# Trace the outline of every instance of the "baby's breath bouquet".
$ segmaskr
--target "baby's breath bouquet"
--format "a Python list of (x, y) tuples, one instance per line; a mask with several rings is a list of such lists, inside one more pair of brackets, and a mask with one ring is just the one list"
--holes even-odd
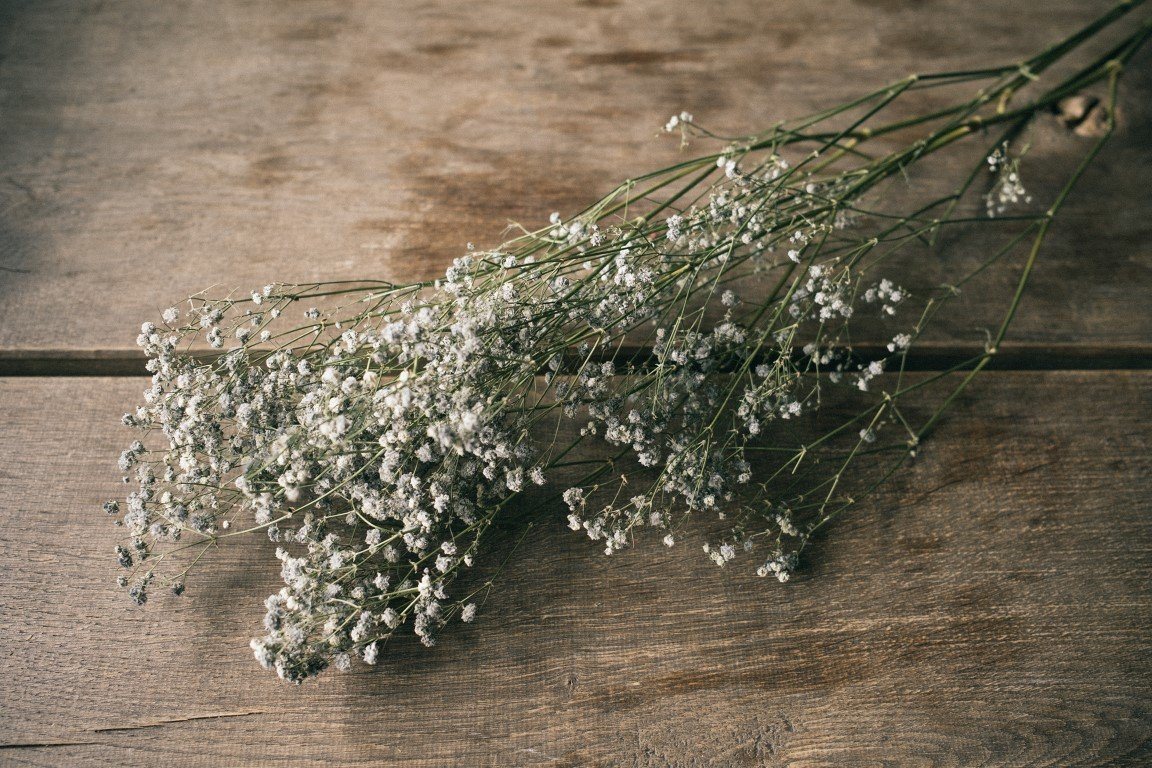
[[(105, 506), (127, 533), (116, 550), (129, 596), (139, 604), (161, 583), (179, 595), (193, 565), (230, 538), (259, 532), (273, 541), (285, 586), (266, 600), (265, 635), (251, 643), (260, 664), (297, 683), (327, 667), (376, 662), (387, 639), (407, 626), (428, 646), (451, 619), (473, 620), (479, 588), (458, 577), (484, 558), (494, 520), (533, 485), (534, 515), (566, 514), (569, 526), (611, 556), (649, 527), (669, 547), (689, 534), (684, 521), (700, 512), (723, 519), (723, 529), (702, 548), (720, 566), (741, 559), (760, 575), (787, 582), (816, 531), (914, 454), (943, 411), (999, 350), (1054, 216), (1113, 126), (1118, 82), (1127, 63), (1152, 32), (1148, 21), (1078, 69), (1053, 77), (1050, 69), (1141, 3), (1127, 1), (1067, 39), (1021, 62), (969, 71), (912, 76), (840, 106), (742, 138), (717, 137), (684, 112), (664, 126), (685, 144), (711, 143), (715, 150), (620, 184), (595, 204), (487, 250), (470, 248), (436, 281), (396, 284), (373, 281), (305, 285), (270, 284), (244, 295), (197, 295), (143, 326), (139, 337), (153, 377), (142, 404), (123, 421), (144, 434), (121, 455), (120, 468), (139, 488)], [(981, 353), (948, 371), (907, 377), (909, 355), (938, 312), (974, 278), (999, 264), (1019, 271), (1017, 290)], [(1101, 130), (1054, 199), (1033, 202), (1022, 181), (1021, 160), (1033, 121), (1094, 86), (1104, 89)], [(908, 275), (886, 273), (900, 252), (977, 223), (1005, 232), (1002, 244), (934, 290), (908, 291)], [(947, 182), (944, 194), (921, 192), (909, 169), (961, 146), (973, 147), (970, 170)], [(910, 96), (928, 90), (966, 95), (915, 116), (903, 109)], [(931, 410), (915, 418), (903, 404), (935, 381), (947, 385)], [(862, 327), (886, 340), (866, 355), (853, 345), (853, 330)], [(897, 187), (921, 196), (901, 210), (891, 210)], [(831, 427), (812, 433), (819, 412), (833, 413)], [(866, 466), (880, 472), (859, 483)]]

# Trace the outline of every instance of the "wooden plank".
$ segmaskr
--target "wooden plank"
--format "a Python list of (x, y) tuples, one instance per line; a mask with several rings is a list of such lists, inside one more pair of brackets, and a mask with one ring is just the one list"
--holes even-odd
[[(553, 210), (575, 211), (621, 179), (677, 159), (674, 140), (653, 136), (669, 114), (687, 108), (719, 132), (742, 133), (821, 108), (908, 73), (1015, 60), (1072, 31), (1111, 3), (1052, 0), (1023, 9), (1007, 0), (987, 0), (959, 11), (954, 5), (792, 0), (771, 5), (739, 0), (703, 12), (689, 2), (407, 3), (388, 9), (371, 2), (150, 3), (133, 0), (6, 4), (0, 24), (0, 359), (7, 373), (64, 371), (75, 353), (132, 361), (135, 328), (172, 301), (213, 284), (248, 288), (269, 282), (370, 277), (398, 280), (437, 275), (469, 240), (492, 245), (509, 218), (537, 225)], [(1151, 282), (1152, 196), (1148, 195), (1152, 56), (1144, 55), (1128, 75), (1120, 133), (1086, 177), (1053, 234), (1011, 338), (1033, 361), (1064, 345), (1104, 361), (1144, 359), (1152, 345), (1152, 315), (1144, 311)], [(973, 292), (970, 305), (943, 322), (937, 342), (978, 348), (1014, 285), (1015, 275), (1007, 270)], [(1087, 142), (1045, 115), (1025, 167), (1038, 199), (1052, 193), (1059, 173)], [(980, 239), (951, 243), (914, 266), (927, 283), (985, 254)]]
[(768, 583), (739, 568), (715, 569), (693, 545), (665, 549), (653, 540), (609, 558), (565, 528), (560, 509), (523, 509), (540, 521), (513, 555), (475, 624), (455, 626), (429, 651), (408, 640), (393, 644), (378, 669), (327, 675), (300, 688), (283, 685), (254, 665), (245, 640), (259, 629), (260, 601), (278, 583), (267, 541), (226, 546), (183, 598), (159, 595), (139, 610), (112, 586), (114, 531), (97, 505), (119, 492), (113, 458), (128, 435), (116, 419), (144, 385), (141, 379), (0, 379), (0, 643), (4, 683), (0, 688), (0, 762), (10, 765), (378, 765), (415, 766), (1140, 765), (1152, 760), (1152, 540), (1148, 500), (1152, 491), (1152, 372), (996, 373), (981, 378), (911, 467), (835, 526), (810, 563), (788, 586)]

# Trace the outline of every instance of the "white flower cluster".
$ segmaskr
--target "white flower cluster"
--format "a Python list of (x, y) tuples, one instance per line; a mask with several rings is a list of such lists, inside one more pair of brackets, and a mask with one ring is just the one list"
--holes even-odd
[(989, 171), (996, 175), (990, 191), (985, 195), (986, 211), (989, 218), (1001, 216), (1013, 209), (1032, 202), (1032, 198), (1023, 185), (1020, 169), (1020, 158), (1009, 155), (1007, 143), (995, 149), (987, 158)]
[[(408, 619), (422, 640), (431, 645), (435, 631), (461, 606), (445, 607), (447, 585), (459, 565), (467, 566), (495, 508), (530, 477), (543, 479), (531, 464), (533, 451), (524, 437), (526, 417), (513, 416), (487, 382), (532, 374), (533, 365), (520, 346), (535, 333), (530, 321), (520, 334), (507, 334), (508, 325), (524, 318), (506, 295), (467, 289), (471, 277), (466, 259), (456, 270), (463, 282), (450, 281), (442, 288), (448, 305), (435, 308), (408, 303), (376, 327), (348, 328), (327, 343), (300, 351), (285, 347), (263, 355), (238, 345), (213, 366), (174, 353), (180, 333), (146, 326), (141, 338), (155, 375), (142, 407), (125, 419), (134, 427), (162, 431), (170, 447), (163, 456), (139, 467), (140, 491), (131, 494), (124, 521), (135, 538), (173, 539), (185, 530), (216, 537), (235, 514), (246, 511), (275, 539), (304, 548), (301, 558), (281, 553), (285, 588), (268, 600), (267, 636), (253, 645), (258, 659), (290, 680), (316, 673), (337, 654), (355, 650), (371, 659), (376, 643)], [(228, 313), (217, 303), (204, 303), (194, 310), (210, 337)], [(145, 449), (137, 442), (122, 456), (121, 467), (131, 468)], [(279, 306), (285, 298), (269, 290), (261, 299)], [(156, 470), (161, 471), (166, 490), (156, 496)], [(443, 312), (454, 308), (456, 321), (445, 327)], [(382, 377), (383, 366), (400, 373)]]
[[(744, 172), (741, 152), (731, 151), (715, 161), (718, 179), (695, 205), (635, 221), (610, 220), (601, 206), (594, 215), (565, 219), (554, 213), (546, 228), (487, 253), (470, 250), (433, 284), (291, 287), (270, 285), (237, 298), (201, 299), (163, 312), (163, 326), (145, 323), (138, 338), (154, 377), (141, 405), (124, 423), (164, 437), (165, 447), (150, 451), (138, 440), (120, 458), (123, 472), (134, 471), (139, 488), (128, 495), (122, 521), (131, 539), (115, 556), (136, 578), (120, 580), (143, 603), (162, 558), (256, 528), (277, 543), (284, 587), (266, 601), (265, 636), (251, 642), (257, 660), (287, 680), (300, 681), (331, 665), (344, 669), (355, 656), (371, 665), (392, 633), (408, 626), (429, 646), (449, 619), (473, 620), (476, 603), (450, 593), (457, 575), (476, 561), (484, 535), (507, 500), (531, 484), (543, 485), (570, 447), (540, 439), (546, 419), (567, 418), (580, 425), (578, 442), (597, 440), (615, 453), (562, 491), (572, 526), (614, 553), (627, 545), (636, 527), (655, 527), (672, 547), (678, 522), (692, 512), (739, 513), (731, 541), (708, 551), (722, 565), (760, 541), (775, 541), (764, 569), (787, 579), (808, 529), (776, 513), (764, 515), (766, 484), (757, 483), (749, 451), (770, 423), (795, 419), (813, 402), (839, 334), (860, 303), (880, 302), (889, 315), (906, 294), (887, 280), (865, 290), (856, 270), (813, 245), (844, 218), (828, 201), (842, 186), (836, 180), (814, 183), (773, 152)], [(749, 299), (719, 285), (783, 269), (779, 292)], [(645, 328), (654, 328), (649, 359), (621, 363), (619, 348)], [(616, 461), (627, 458), (641, 470), (632, 479), (610, 475)], [(198, 337), (219, 353), (215, 360), (185, 351)], [(881, 373), (881, 362), (859, 367), (860, 389)], [(795, 338), (810, 337), (802, 357), (792, 350)], [(332, 295), (345, 303), (323, 309), (313, 305)], [(183, 591), (183, 571), (170, 583)], [(748, 527), (754, 512), (763, 525)]]

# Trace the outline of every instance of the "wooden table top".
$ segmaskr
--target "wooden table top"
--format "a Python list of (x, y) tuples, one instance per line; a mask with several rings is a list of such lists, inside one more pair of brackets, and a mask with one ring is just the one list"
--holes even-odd
[[(676, 142), (655, 135), (669, 115), (686, 108), (719, 132), (742, 133), (831, 105), (909, 73), (1014, 61), (1079, 27), (1111, 4), (1068, 0), (926, 3), (880, 0), (668, 2), (617, 0), (464, 3), (339, 1), (217, 3), (72, 0), (0, 4), (0, 685), (0, 765), (794, 766), (846, 765), (1045, 766), (1152, 764), (1152, 236), (1152, 53), (1144, 51), (1126, 75), (1118, 130), (1057, 221), (1002, 358), (957, 405), (913, 465), (835, 524), (793, 582), (775, 586), (739, 569), (718, 570), (692, 547), (639, 546), (608, 558), (566, 529), (561, 509), (531, 509), (538, 523), (514, 550), (476, 623), (451, 627), (431, 651), (406, 638), (392, 643), (378, 668), (328, 674), (297, 688), (260, 671), (247, 646), (279, 577), (265, 541), (224, 547), (182, 598), (160, 596), (138, 609), (113, 587), (115, 532), (98, 505), (121, 492), (114, 460), (131, 436), (118, 421), (147, 384), (134, 340), (139, 324), (179, 298), (207, 287), (366, 277), (401, 280), (436, 276), (470, 242), (496, 244), (508, 220), (540, 225), (552, 210), (575, 211), (624, 178), (676, 160)], [(922, 368), (978, 350), (1018, 277), (1010, 271), (989, 281), (929, 339)], [(1087, 140), (1044, 115), (1028, 168), (1036, 195), (1051, 194), (1061, 163), (1083, 151)], [(980, 258), (980, 240), (944, 243), (950, 265)], [(916, 266), (929, 281), (945, 267), (935, 261)]]

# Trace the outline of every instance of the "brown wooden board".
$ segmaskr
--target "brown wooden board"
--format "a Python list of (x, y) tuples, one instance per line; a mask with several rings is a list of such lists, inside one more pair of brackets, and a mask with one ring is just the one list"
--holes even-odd
[(1152, 760), (1152, 534), (1147, 502), (1152, 489), (1152, 372), (991, 372), (964, 397), (911, 466), (831, 528), (797, 578), (785, 586), (759, 579), (744, 568), (717, 569), (690, 540), (669, 550), (650, 539), (609, 558), (565, 527), (560, 508), (521, 509), (539, 522), (516, 549), (504, 533), (511, 557), (474, 625), (454, 625), (430, 651), (407, 639), (391, 644), (378, 668), (328, 674), (299, 688), (281, 683), (254, 663), (246, 640), (259, 630), (262, 597), (278, 585), (268, 542), (254, 539), (221, 549), (181, 599), (159, 594), (139, 609), (113, 586), (115, 531), (98, 502), (121, 492), (113, 459), (129, 436), (117, 416), (138, 397), (142, 378), (0, 379), (0, 663), (0, 763), (11, 765), (782, 766), (856, 765), (1031, 766), (1144, 765)]
[[(0, 373), (128, 372), (140, 370), (132, 343), (139, 323), (180, 298), (212, 285), (249, 289), (269, 282), (372, 277), (400, 281), (437, 275), (470, 241), (494, 246), (509, 219), (540, 226), (551, 211), (575, 212), (623, 179), (679, 159), (675, 138), (655, 136), (669, 115), (685, 108), (719, 132), (742, 134), (831, 105), (911, 73), (1015, 61), (1078, 28), (1111, 3), (1052, 0), (1023, 6), (1003, 0), (967, 4), (878, 2), (673, 2), (401, 3), (335, 2), (162, 3), (86, 0), (5, 4), (0, 14)], [(1152, 347), (1152, 316), (1149, 312), (1151, 219), (1152, 55), (1141, 55), (1125, 80), (1119, 134), (1085, 178), (1055, 227), (1005, 352), (1019, 351), (1030, 365), (1139, 365)], [(979, 348), (1014, 288), (1016, 273), (1006, 269), (972, 292), (967, 310), (944, 319), (933, 341), (938, 356)], [(1090, 141), (1044, 115), (1024, 171), (1038, 201), (1051, 198), (1062, 172)], [(986, 256), (986, 241), (951, 237), (912, 270), (930, 284)], [(961, 172), (958, 160), (947, 160), (910, 181), (927, 184)], [(75, 364), (78, 353), (98, 362), (94, 370)], [(906, 108), (933, 105), (931, 91)]]
[[(715, 568), (689, 539), (670, 550), (651, 539), (609, 558), (565, 527), (562, 510), (525, 501), (493, 541), (493, 560), (510, 556), (475, 624), (453, 626), (430, 651), (408, 637), (389, 645), (378, 668), (328, 674), (300, 688), (280, 683), (253, 662), (246, 640), (259, 632), (262, 598), (279, 585), (269, 543), (255, 539), (222, 548), (181, 598), (157, 594), (140, 610), (113, 586), (116, 532), (98, 505), (121, 492), (114, 460), (131, 435), (117, 423), (145, 385), (144, 378), (99, 378), (142, 370), (133, 342), (140, 321), (209, 284), (250, 289), (274, 280), (432, 278), (471, 241), (494, 246), (508, 220), (541, 225), (552, 210), (573, 213), (623, 179), (680, 159), (674, 138), (655, 135), (670, 114), (686, 109), (720, 133), (743, 133), (837, 103), (907, 74), (1014, 61), (1069, 33), (1111, 5), (1111, 0), (955, 3), (860, 0), (701, 3), (609, 0), (480, 3), (329, 1), (211, 3), (84, 0), (0, 4), (0, 728), (0, 765), (797, 766), (842, 765), (1146, 765), (1152, 762), (1152, 459), (1152, 373), (1124, 370), (1152, 365), (1152, 191), (1152, 53), (1145, 51), (1126, 73), (1116, 136), (1084, 178), (1053, 230), (998, 367), (1101, 371), (989, 372), (961, 399), (913, 464), (831, 527), (791, 584), (766, 583), (744, 567)], [(913, 368), (942, 369), (978, 350), (1016, 284), (1011, 267), (987, 276), (922, 344)], [(1038, 201), (1049, 199), (1090, 140), (1045, 114), (1033, 125), (1024, 178)], [(897, 267), (927, 286), (983, 259), (991, 241), (965, 231)], [(908, 200), (959, 171), (959, 156), (911, 173)], [(899, 109), (933, 106), (930, 90)], [(518, 547), (513, 527), (537, 519)]]

